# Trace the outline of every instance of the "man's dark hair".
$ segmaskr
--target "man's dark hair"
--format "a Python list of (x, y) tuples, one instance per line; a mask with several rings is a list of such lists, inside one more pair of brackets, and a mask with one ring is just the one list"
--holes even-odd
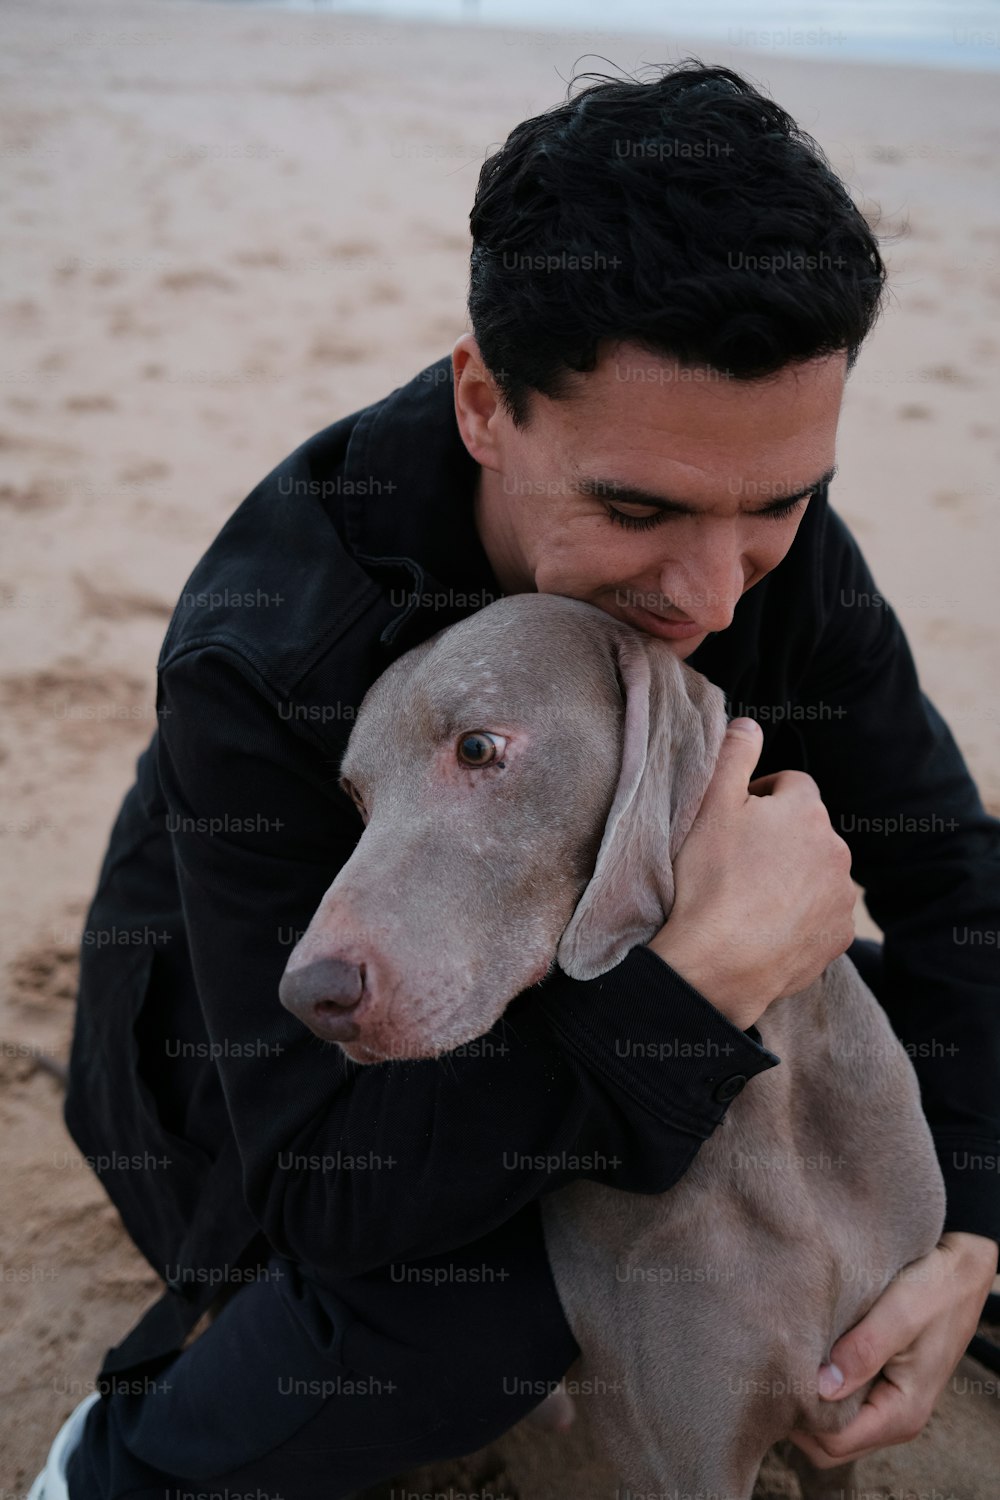
[(791, 363), (846, 350), (849, 369), (879, 313), (886, 275), (875, 235), (815, 141), (781, 108), (734, 71), (689, 58), (646, 82), (601, 78), (565, 102), (519, 124), (482, 167), (470, 219), (473, 241), (468, 305), (474, 336), (507, 410), (518, 427), (528, 425), (530, 389), (558, 400), (575, 385), (569, 372), (593, 371), (602, 340), (628, 340), (656, 356), (746, 379), (762, 378)]

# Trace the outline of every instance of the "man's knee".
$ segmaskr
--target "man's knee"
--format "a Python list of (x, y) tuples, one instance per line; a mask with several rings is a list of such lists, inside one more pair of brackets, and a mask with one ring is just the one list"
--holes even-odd
[(580, 1351), (563, 1312), (545, 1252), (540, 1226), (532, 1223), (491, 1239), (489, 1250), (471, 1246), (434, 1259), (392, 1265), (339, 1291), (350, 1299), (354, 1316), (344, 1336), (342, 1355), (346, 1367), (373, 1372), (392, 1368), (404, 1404), (421, 1409), (428, 1402), (451, 1413), (456, 1442), (461, 1429), (466, 1452), (507, 1430), (541, 1402), (555, 1388)]

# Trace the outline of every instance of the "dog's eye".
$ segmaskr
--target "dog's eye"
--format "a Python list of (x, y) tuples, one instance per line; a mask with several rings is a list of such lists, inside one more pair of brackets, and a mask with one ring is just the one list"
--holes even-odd
[(366, 824), (369, 816), (363, 800), (351, 782), (345, 778), (341, 778), (339, 783), (341, 787), (351, 798)]
[(460, 762), (471, 767), (480, 767), (499, 760), (506, 746), (506, 739), (485, 731), (476, 731), (460, 737), (457, 746), (457, 755)]

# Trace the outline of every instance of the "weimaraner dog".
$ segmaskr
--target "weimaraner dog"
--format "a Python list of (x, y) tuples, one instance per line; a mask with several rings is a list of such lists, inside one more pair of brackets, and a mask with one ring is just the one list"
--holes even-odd
[[(515, 996), (544, 979), (555, 963), (579, 980), (601, 975), (662, 928), (673, 902), (672, 864), (711, 778), (726, 724), (723, 693), (657, 641), (581, 601), (539, 593), (502, 598), (397, 659), (365, 695), (341, 765), (342, 778), (364, 808), (366, 828), (289, 960), (280, 990), (282, 1003), (357, 1062), (438, 1056), (487, 1032)], [(557, 1289), (583, 1356), (580, 1389), (600, 1391), (576, 1411), (623, 1491), (747, 1500), (766, 1451), (796, 1427), (838, 1431), (857, 1414), (869, 1387), (838, 1403), (820, 1400), (815, 1380), (836, 1339), (862, 1316), (901, 1268), (934, 1249), (944, 1224), (944, 1189), (912, 1068), (880, 1005), (843, 955), (807, 991), (769, 1005), (758, 1030), (782, 1063), (750, 1081), (675, 1187), (661, 1195), (637, 1195), (581, 1180), (542, 1198), (543, 1222)], [(850, 1491), (847, 1467), (819, 1472), (788, 1445), (808, 1500)]]

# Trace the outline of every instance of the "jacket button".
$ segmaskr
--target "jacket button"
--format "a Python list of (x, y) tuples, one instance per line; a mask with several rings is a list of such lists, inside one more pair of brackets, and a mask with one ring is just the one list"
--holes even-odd
[(725, 1103), (733, 1099), (744, 1087), (749, 1079), (744, 1075), (732, 1075), (721, 1082), (715, 1089), (712, 1096), (716, 1101)]

